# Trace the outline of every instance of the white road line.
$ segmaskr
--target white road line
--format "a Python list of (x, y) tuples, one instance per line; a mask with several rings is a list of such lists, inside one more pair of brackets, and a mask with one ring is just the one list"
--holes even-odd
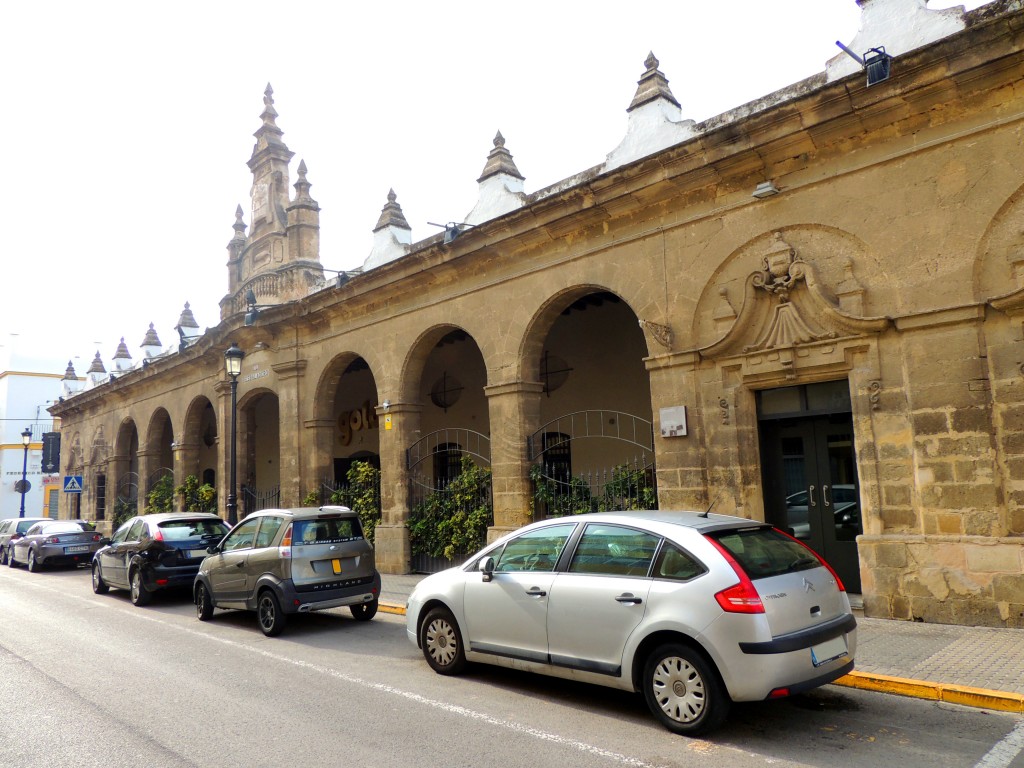
[(32, 586), (87, 604), (91, 607), (100, 607), (116, 611), (126, 615), (233, 648), (248, 651), (269, 659), (333, 677), (351, 684), (393, 695), (458, 716), (499, 727), (537, 739), (573, 749), (579, 752), (600, 757), (622, 765), (638, 768), (657, 768), (652, 764), (583, 742), (496, 717), (460, 706), (429, 698), (385, 684), (369, 681), (334, 669), (295, 659), (257, 648), (232, 640), (215, 636), (206, 631), (184, 627), (134, 609), (129, 611), (115, 605), (91, 598), (71, 594), (49, 586), (32, 584)]
[(1010, 733), (999, 742), (976, 764), (974, 768), (1007, 768), (1024, 749), (1024, 718), (1021, 718)]

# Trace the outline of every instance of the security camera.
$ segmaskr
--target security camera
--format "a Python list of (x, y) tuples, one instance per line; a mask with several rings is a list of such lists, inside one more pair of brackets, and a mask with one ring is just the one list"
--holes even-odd
[(390, 407), (390, 400), (386, 400), (382, 403), (382, 407), (384, 411), (387, 411)]

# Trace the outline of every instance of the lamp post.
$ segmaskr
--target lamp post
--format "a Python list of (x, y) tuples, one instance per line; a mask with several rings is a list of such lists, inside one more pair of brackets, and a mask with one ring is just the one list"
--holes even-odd
[(31, 428), (27, 427), (21, 434), (24, 452), (22, 478), (20, 486), (21, 499), (19, 517), (24, 519), (25, 515), (25, 496), (29, 488), (27, 480), (27, 459), (28, 451), (32, 436)]
[(237, 523), (237, 505), (236, 501), (237, 463), (237, 379), (241, 372), (242, 363), (245, 353), (233, 341), (231, 345), (225, 352), (225, 363), (226, 371), (231, 380), (231, 427), (230, 450), (230, 475), (227, 502), (227, 509), (228, 523), (233, 526)]

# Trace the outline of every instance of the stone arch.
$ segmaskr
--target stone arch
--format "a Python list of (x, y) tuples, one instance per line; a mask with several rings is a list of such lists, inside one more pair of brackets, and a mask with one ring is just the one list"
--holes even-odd
[(974, 260), (972, 278), (974, 299), (980, 302), (1006, 295), (1024, 288), (1024, 184), (1006, 200), (992, 218), (979, 241)]
[[(418, 402), (420, 398), (419, 386), (428, 360), (438, 343), (448, 335), (454, 332), (462, 332), (473, 341), (483, 358), (483, 352), (475, 337), (460, 324), (450, 323), (441, 323), (424, 330), (410, 346), (402, 365), (398, 384), (401, 402)], [(487, 370), (486, 360), (483, 361)]]
[(207, 483), (215, 487), (218, 462), (218, 450), (221, 444), (219, 437), (220, 432), (215, 408), (211, 400), (204, 395), (198, 395), (187, 405), (184, 423), (178, 447), (179, 451), (180, 474), (175, 483), (181, 483), (189, 475), (193, 475), (202, 483)]

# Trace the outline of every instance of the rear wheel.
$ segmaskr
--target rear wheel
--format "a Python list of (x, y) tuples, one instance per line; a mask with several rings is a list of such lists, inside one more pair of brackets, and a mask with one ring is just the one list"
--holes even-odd
[(207, 621), (213, 616), (213, 605), (211, 597), (205, 584), (201, 583), (197, 585), (195, 595), (195, 602), (198, 620), (203, 621)]
[(368, 621), (372, 619), (377, 612), (379, 604), (377, 598), (369, 602), (354, 605), (350, 606), (350, 611), (355, 619), (361, 621)]
[(645, 698), (650, 709), (666, 728), (681, 735), (694, 736), (704, 733), (720, 725), (727, 715), (730, 701), (716, 672), (700, 653), (685, 644), (669, 644), (660, 647), (649, 657), (645, 666), (642, 685)]
[(133, 605), (140, 607), (147, 605), (151, 599), (151, 593), (145, 586), (141, 572), (141, 568), (137, 567), (132, 570), (129, 578), (130, 584), (130, 598)]
[(8, 547), (8, 556), (7, 563), (10, 568), (16, 568), (17, 564), (14, 558), (14, 554), (13, 547)]
[(41, 564), (38, 562), (35, 551), (30, 549), (28, 554), (27, 567), (29, 571), (35, 573), (41, 571)]
[(0, 565), (5, 565), (9, 564), (9, 552), (7, 547), (0, 547)]
[(439, 607), (430, 610), (420, 627), (420, 644), (425, 658), (429, 666), (436, 672), (443, 675), (457, 675), (463, 671), (467, 663), (457, 622), (448, 609)]
[(259, 596), (257, 603), (257, 612), (260, 628), (266, 636), (271, 637), (279, 635), (285, 626), (286, 618), (274, 593), (266, 588)]
[(95, 594), (104, 594), (109, 591), (109, 587), (103, 579), (100, 571), (100, 567), (98, 563), (93, 563), (92, 568), (92, 587)]

